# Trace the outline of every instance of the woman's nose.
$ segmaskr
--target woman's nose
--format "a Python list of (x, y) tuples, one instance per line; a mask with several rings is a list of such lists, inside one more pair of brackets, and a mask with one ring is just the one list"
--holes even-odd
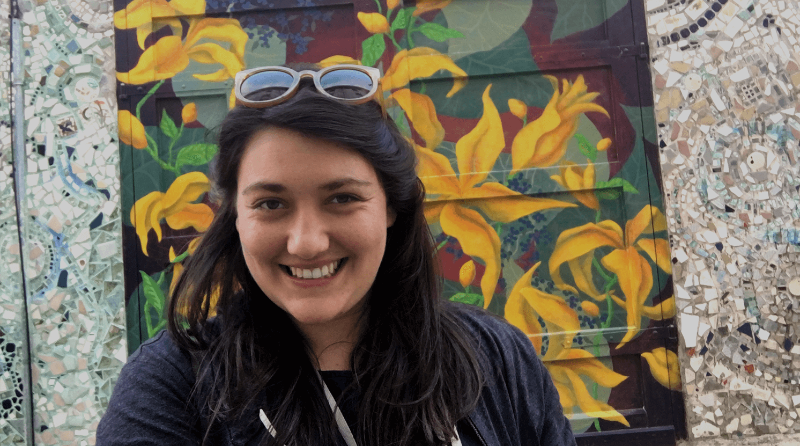
[(321, 253), (325, 252), (329, 247), (328, 229), (323, 218), (319, 214), (313, 210), (298, 210), (295, 215), (290, 227), (288, 236), (287, 247), (288, 253), (303, 259), (312, 259)]

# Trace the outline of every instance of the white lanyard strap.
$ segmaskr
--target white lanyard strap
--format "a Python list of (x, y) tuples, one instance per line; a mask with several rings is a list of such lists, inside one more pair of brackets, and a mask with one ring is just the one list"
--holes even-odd
[[(324, 381), (318, 373), (327, 399), (332, 410), (339, 430), (347, 446), (357, 446), (353, 435), (341, 411), (336, 403), (335, 399)], [(273, 437), (277, 437), (277, 433), (274, 427), (262, 409), (260, 409), (259, 414), (260, 419), (268, 431)], [(462, 446), (457, 430), (456, 431), (456, 435), (451, 441), (451, 446)]]

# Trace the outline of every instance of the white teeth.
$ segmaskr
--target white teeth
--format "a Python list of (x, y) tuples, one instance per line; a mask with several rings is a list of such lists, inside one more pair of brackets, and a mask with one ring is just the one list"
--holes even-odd
[(304, 269), (293, 267), (288, 267), (291, 272), (291, 275), (298, 278), (309, 279), (314, 279), (332, 276), (337, 270), (340, 264), (340, 260), (337, 260), (321, 267), (322, 268)]

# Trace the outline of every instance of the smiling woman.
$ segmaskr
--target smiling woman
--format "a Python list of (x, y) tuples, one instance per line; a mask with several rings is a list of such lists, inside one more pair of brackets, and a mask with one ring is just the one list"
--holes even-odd
[[(297, 72), (280, 67), (266, 67), (237, 76), (237, 99), (243, 99), (239, 88), (249, 75), (271, 95), (251, 97), (229, 112), (219, 131), (219, 154), (212, 164), (212, 190), (219, 208), (177, 283), (169, 307), (169, 330), (142, 345), (125, 366), (98, 431), (97, 445), (405, 445), (570, 445), (575, 443), (554, 385), (526, 334), (481, 310), (441, 300), (434, 262), (434, 246), (423, 208), (424, 186), (417, 176), (415, 151), (374, 99), (374, 73), (348, 64), (330, 68)], [(325, 91), (328, 72), (354, 83)], [(269, 83), (275, 72), (288, 73), (296, 82), (277, 85)]]

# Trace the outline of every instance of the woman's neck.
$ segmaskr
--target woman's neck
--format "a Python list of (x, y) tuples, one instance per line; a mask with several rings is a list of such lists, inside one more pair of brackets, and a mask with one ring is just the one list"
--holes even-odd
[(350, 360), (354, 346), (358, 338), (358, 318), (347, 317), (338, 320), (326, 322), (325, 324), (312, 324), (298, 325), (301, 331), (307, 339), (310, 345), (319, 370), (350, 370)]

